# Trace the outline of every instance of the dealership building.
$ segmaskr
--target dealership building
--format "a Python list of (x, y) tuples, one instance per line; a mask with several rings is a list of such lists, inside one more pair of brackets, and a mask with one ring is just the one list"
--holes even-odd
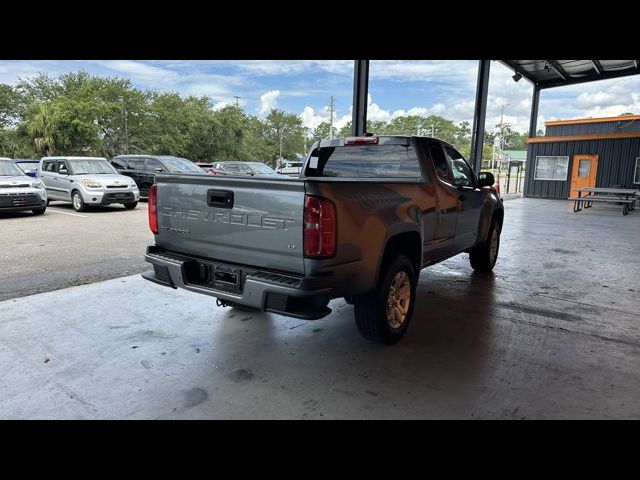
[(640, 188), (640, 115), (623, 115), (614, 117), (551, 121), (545, 123), (546, 129), (545, 136), (528, 138), (527, 165), (524, 194), (529, 197), (556, 198), (566, 198), (577, 195), (576, 188), (583, 187), (599, 187)]

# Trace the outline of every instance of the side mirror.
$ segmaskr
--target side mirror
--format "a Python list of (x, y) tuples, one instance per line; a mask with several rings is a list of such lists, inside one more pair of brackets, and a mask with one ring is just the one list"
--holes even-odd
[(489, 187), (494, 185), (495, 183), (495, 179), (493, 174), (489, 172), (480, 172), (478, 176), (478, 187), (482, 188), (483, 187)]
[(164, 169), (159, 167), (157, 168), (156, 169), (155, 167), (154, 172), (159, 173), (164, 172)]
[(60, 168), (58, 172), (60, 174), (64, 175), (68, 175), (68, 170), (65, 168)]

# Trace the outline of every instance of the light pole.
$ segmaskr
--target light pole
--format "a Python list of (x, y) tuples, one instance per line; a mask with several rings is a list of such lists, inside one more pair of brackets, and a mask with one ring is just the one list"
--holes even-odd
[(506, 106), (510, 106), (510, 104), (502, 104), (501, 107), (501, 111), (500, 132), (500, 145), (499, 170), (502, 163), (503, 158), (504, 142), (504, 123), (503, 118), (504, 114), (504, 110)]
[(122, 103), (123, 107), (124, 124), (125, 134), (125, 154), (129, 154), (128, 130), (127, 117), (127, 113), (125, 100), (123, 96), (121, 96), (120, 99)]

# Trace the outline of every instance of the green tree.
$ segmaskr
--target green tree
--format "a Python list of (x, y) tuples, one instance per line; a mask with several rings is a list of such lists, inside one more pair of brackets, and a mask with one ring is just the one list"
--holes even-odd
[(35, 106), (35, 112), (27, 123), (27, 131), (34, 143), (37, 152), (44, 153), (48, 156), (52, 155), (56, 152), (56, 148), (65, 144), (64, 140), (60, 134), (58, 129), (55, 109), (52, 106), (45, 103), (42, 103)]
[(304, 154), (304, 128), (302, 124), (302, 120), (296, 114), (288, 113), (278, 109), (272, 109), (264, 120), (263, 140), (269, 148), (268, 151), (267, 161), (272, 167), (277, 165), (278, 159), (292, 159)]
[[(316, 142), (316, 141), (330, 138), (330, 123), (325, 121), (319, 124), (312, 132), (310, 136), (310, 143)], [(334, 136), (339, 136), (339, 132), (334, 127)]]
[(4, 84), (0, 84), (0, 130), (15, 124), (20, 120), (24, 113), (25, 106), (25, 102), (21, 93), (11, 86)]

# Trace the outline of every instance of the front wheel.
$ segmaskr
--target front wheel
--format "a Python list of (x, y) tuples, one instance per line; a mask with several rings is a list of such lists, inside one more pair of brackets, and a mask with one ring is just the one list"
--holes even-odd
[(486, 240), (480, 244), (477, 245), (470, 250), (469, 255), (470, 264), (475, 271), (484, 272), (490, 272), (494, 267), (498, 257), (500, 242), (500, 227), (494, 219), (491, 224)]
[(34, 215), (41, 215), (45, 213), (47, 207), (45, 205), (44, 207), (33, 209), (32, 211)]
[(86, 207), (81, 195), (78, 191), (74, 191), (72, 195), (72, 201), (73, 207), (77, 212), (81, 212), (86, 210)]
[(389, 345), (394, 344), (404, 335), (411, 321), (415, 302), (416, 282), (416, 275), (411, 261), (405, 255), (397, 255), (389, 260), (381, 273), (377, 287), (367, 293), (354, 298), (354, 310), (356, 326), (364, 338)]
[(132, 210), (130, 209), (134, 209), (137, 207), (138, 203), (139, 202), (136, 201), (132, 202), (123, 204), (125, 209)]

